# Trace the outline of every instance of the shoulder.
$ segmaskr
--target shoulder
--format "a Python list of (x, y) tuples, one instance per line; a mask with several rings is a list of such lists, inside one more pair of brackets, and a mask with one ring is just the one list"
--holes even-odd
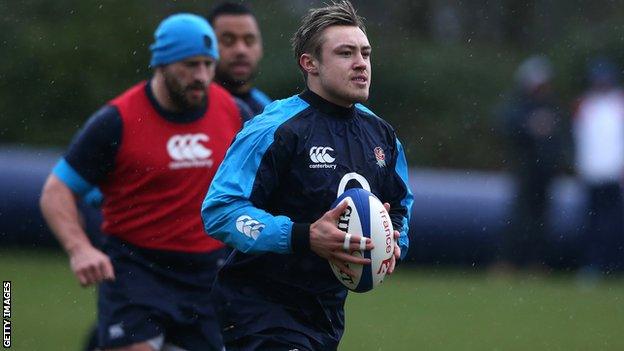
[(113, 99), (107, 104), (112, 105), (119, 107), (133, 102), (138, 97), (147, 98), (145, 91), (147, 82), (145, 81), (141, 81), (128, 89)]
[(272, 101), (267, 95), (258, 89), (256, 88), (252, 88), (254, 89), (251, 89), (250, 93), (254, 100), (255, 100), (262, 105), (266, 106), (267, 105), (271, 103)]
[(239, 110), (242, 120), (245, 121), (251, 120), (254, 117), (254, 113), (247, 103), (241, 99), (237, 97), (234, 97), (235, 102)]
[(116, 107), (111, 105), (105, 105), (91, 116), (79, 133), (75, 135), (64, 157), (67, 162), (82, 178), (86, 179), (89, 183), (94, 184), (103, 179), (104, 175), (111, 169), (122, 139), (123, 122)]
[(79, 133), (75, 135), (71, 145), (90, 146), (100, 143), (109, 144), (117, 144), (120, 140), (123, 128), (124, 122), (117, 107), (113, 105), (107, 104), (102, 107), (91, 115)]
[(393, 135), (395, 134), (395, 131), (391, 124), (386, 121), (371, 110), (367, 107), (359, 103), (354, 106), (355, 107), (359, 115), (363, 117), (365, 121), (366, 120), (372, 123), (381, 126), (385, 130)]
[(263, 113), (246, 122), (243, 128), (236, 136), (233, 144), (228, 152), (229, 157), (248, 157), (250, 153), (257, 151), (265, 152), (273, 145), (277, 145), (281, 148), (287, 146), (294, 135), (289, 128), (285, 128), (288, 124), (287, 122), (297, 116), (309, 106), (306, 102), (302, 100), (297, 96), (282, 100), (278, 100), (266, 107)]
[(103, 106), (98, 110), (91, 115), (87, 121), (85, 125), (85, 129), (92, 129), (95, 131), (109, 131), (112, 129), (120, 129), (122, 125), (122, 120), (117, 106), (110, 104), (108, 104)]
[(262, 149), (265, 149), (277, 140), (288, 140), (292, 137), (293, 133), (287, 122), (299, 115), (310, 106), (296, 95), (289, 98), (275, 101), (265, 108), (264, 112), (245, 123), (244, 127), (237, 135), (235, 141), (235, 145), (239, 146), (244, 145), (254, 145)]
[(266, 130), (272, 133), (286, 122), (290, 120), (308, 108), (309, 104), (303, 100), (297, 95), (284, 99), (275, 101), (265, 107), (264, 112), (254, 118), (244, 126), (246, 127), (242, 131), (256, 132), (259, 130)]
[(360, 113), (375, 117), (379, 118), (378, 116), (367, 107), (364, 105), (360, 103), (356, 103), (355, 106), (355, 107), (358, 111)]
[(366, 121), (369, 128), (376, 130), (382, 141), (382, 145), (384, 145), (393, 157), (397, 157), (400, 152), (401, 145), (395, 130), (390, 124), (365, 106), (360, 104), (356, 104), (356, 108), (360, 117), (365, 121)]

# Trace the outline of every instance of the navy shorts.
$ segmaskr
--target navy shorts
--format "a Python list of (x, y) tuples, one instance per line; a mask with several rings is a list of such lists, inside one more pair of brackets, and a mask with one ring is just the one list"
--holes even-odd
[(291, 329), (281, 328), (272, 328), (257, 332), (226, 342), (226, 351), (305, 351), (336, 350), (336, 347), (327, 348), (313, 341), (306, 335)]
[(225, 346), (228, 351), (284, 350), (336, 350), (344, 329), (344, 303), (346, 296), (346, 289), (326, 294), (310, 295), (284, 287), (279, 287), (272, 283), (254, 282), (250, 279), (238, 280), (225, 279), (220, 275), (214, 285), (212, 293), (222, 329)]
[(149, 340), (164, 334), (165, 343), (172, 344), (187, 350), (223, 350), (223, 344), (220, 331), (210, 293), (216, 272), (227, 256), (229, 249), (222, 249), (208, 253), (188, 253), (143, 249), (112, 237), (107, 237), (102, 248), (109, 256), (114, 267), (116, 280), (100, 283), (98, 294), (98, 336), (100, 347), (105, 348), (121, 347)]

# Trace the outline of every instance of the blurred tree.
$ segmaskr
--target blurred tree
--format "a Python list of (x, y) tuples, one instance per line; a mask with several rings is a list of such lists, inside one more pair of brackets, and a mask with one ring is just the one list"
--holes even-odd
[[(502, 164), (501, 142), (492, 130), (489, 117), (492, 107), (511, 83), (514, 67), (524, 58), (538, 51), (552, 58), (557, 75), (556, 86), (565, 100), (570, 100), (583, 88), (581, 73), (588, 57), (600, 52), (609, 55), (619, 63), (624, 62), (624, 3), (607, 0), (584, 1), (580, 0), (488, 0), (460, 1), (438, 0), (381, 2), (372, 0), (353, 0), (367, 21), (368, 31), (373, 47), (373, 84), (370, 105), (397, 127), (412, 164), (422, 166), (500, 168)], [(0, 57), (0, 142), (52, 145), (65, 145), (76, 130), (93, 111), (134, 82), (150, 77), (149, 48), (155, 24), (172, 12), (189, 11), (206, 14), (216, 1), (131, 1), (27, 0), (0, 2), (0, 44), (3, 53)], [(265, 57), (261, 64), (258, 84), (275, 99), (295, 94), (304, 86), (290, 48), (289, 40), (304, 12), (321, 1), (256, 0), (248, 2), (257, 13), (265, 41)]]

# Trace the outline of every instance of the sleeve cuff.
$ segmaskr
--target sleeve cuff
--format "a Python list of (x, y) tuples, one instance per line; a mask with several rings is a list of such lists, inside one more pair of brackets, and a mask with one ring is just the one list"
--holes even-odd
[(291, 247), (293, 253), (304, 253), (310, 251), (310, 223), (294, 223), (292, 228), (291, 237)]
[(86, 180), (62, 157), (57, 163), (51, 172), (56, 176), (76, 194), (81, 197), (94, 188), (95, 187)]

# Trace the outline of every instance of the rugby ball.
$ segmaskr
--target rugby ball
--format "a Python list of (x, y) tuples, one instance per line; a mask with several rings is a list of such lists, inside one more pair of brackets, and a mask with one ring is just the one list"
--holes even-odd
[(368, 191), (360, 188), (352, 188), (340, 195), (332, 205), (332, 209), (344, 201), (348, 201), (348, 206), (337, 221), (338, 228), (347, 233), (361, 235), (371, 239), (374, 245), (374, 249), (369, 251), (363, 250), (354, 250), (349, 253), (354, 256), (368, 258), (372, 261), (370, 265), (363, 265), (347, 263), (348, 267), (356, 273), (355, 277), (350, 276), (340, 270), (337, 266), (330, 262), (331, 269), (340, 282), (350, 290), (357, 292), (366, 292), (378, 286), (383, 280), (389, 267), (394, 250), (395, 243), (393, 226), (389, 215), (382, 203), (375, 195)]

